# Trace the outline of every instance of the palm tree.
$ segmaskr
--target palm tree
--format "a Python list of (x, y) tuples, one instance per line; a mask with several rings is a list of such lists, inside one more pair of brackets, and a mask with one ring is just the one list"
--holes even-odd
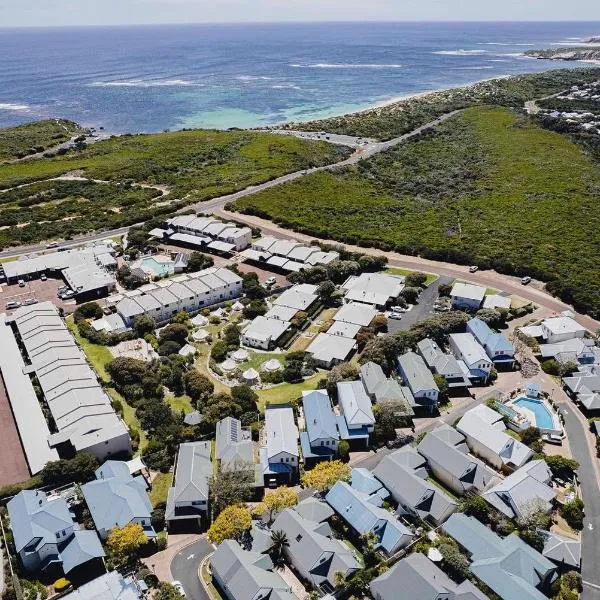
[(285, 548), (289, 547), (289, 542), (287, 536), (285, 532), (281, 530), (275, 530), (271, 532), (271, 546), (269, 550), (269, 553), (272, 557), (275, 563), (277, 564), (281, 562), (283, 558), (283, 553)]

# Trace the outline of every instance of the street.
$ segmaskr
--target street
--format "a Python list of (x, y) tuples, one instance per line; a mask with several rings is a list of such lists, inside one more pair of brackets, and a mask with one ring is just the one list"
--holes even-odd
[(205, 536), (192, 544), (179, 551), (174, 557), (171, 563), (171, 573), (173, 579), (181, 582), (188, 598), (196, 600), (211, 600), (210, 596), (208, 596), (199, 580), (198, 571), (201, 561), (208, 555), (215, 550)]

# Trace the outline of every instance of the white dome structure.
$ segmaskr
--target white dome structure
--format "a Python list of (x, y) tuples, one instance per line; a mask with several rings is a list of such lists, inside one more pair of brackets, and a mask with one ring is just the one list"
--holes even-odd
[(240, 312), (244, 309), (244, 305), (241, 302), (237, 301), (232, 305), (232, 310), (236, 312)]
[(237, 362), (240, 363), (247, 361), (249, 357), (249, 353), (244, 349), (240, 348), (234, 352), (231, 356), (232, 359)]
[(210, 336), (209, 332), (204, 329), (199, 329), (192, 333), (192, 338), (197, 341), (201, 341), (200, 342), (204, 341)]
[(201, 327), (206, 326), (209, 322), (207, 318), (201, 314), (198, 314), (191, 319), (191, 323), (196, 326)]
[(280, 361), (276, 359), (271, 359), (262, 364), (262, 369), (269, 372), (279, 371), (282, 367), (282, 366)]
[(249, 383), (253, 383), (257, 382), (259, 377), (259, 374), (255, 369), (251, 368), (243, 372), (242, 376), (245, 381)]
[(221, 362), (220, 368), (224, 370), (225, 371), (232, 371), (236, 369), (238, 364), (233, 361), (234, 360), (227, 358), (222, 364)]

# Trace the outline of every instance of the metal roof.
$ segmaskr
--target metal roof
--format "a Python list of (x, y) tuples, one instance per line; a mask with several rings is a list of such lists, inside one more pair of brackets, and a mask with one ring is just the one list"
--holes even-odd
[(69, 600), (140, 600), (142, 594), (139, 588), (135, 584), (132, 578), (125, 579), (118, 571), (109, 571), (103, 575), (79, 587), (62, 598)]
[(266, 446), (268, 459), (274, 458), (281, 453), (287, 453), (298, 458), (298, 429), (295, 423), (293, 409), (287, 406), (269, 406), (265, 411)]
[(414, 395), (419, 395), (419, 392), (430, 390), (439, 391), (432, 374), (421, 357), (413, 352), (408, 352), (398, 357), (398, 362), (401, 374), (406, 384), (411, 390)]
[(330, 335), (327, 333), (319, 333), (305, 350), (310, 353), (315, 360), (328, 364), (334, 361), (346, 361), (348, 357), (356, 347), (356, 340), (334, 335)]
[(333, 317), (333, 321), (341, 321), (367, 327), (378, 313), (376, 309), (366, 304), (353, 302), (344, 304)]
[(485, 296), (486, 288), (472, 284), (458, 282), (453, 285), (450, 295), (453, 298), (462, 298), (482, 302)]
[(304, 391), (302, 398), (302, 404), (306, 429), (311, 443), (321, 439), (330, 439), (339, 440), (339, 434), (330, 398), (325, 390), (317, 390), (312, 392)]
[(340, 408), (349, 427), (356, 427), (373, 425), (375, 421), (372, 409), (371, 401), (360, 381), (337, 382), (338, 403)]

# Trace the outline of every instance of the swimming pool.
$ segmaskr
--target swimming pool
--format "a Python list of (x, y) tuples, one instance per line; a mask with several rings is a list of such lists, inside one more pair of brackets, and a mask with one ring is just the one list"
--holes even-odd
[(143, 258), (141, 262), (143, 267), (150, 270), (158, 276), (161, 277), (165, 277), (174, 274), (174, 266), (172, 261), (167, 261), (163, 262), (159, 261), (152, 257)]
[(519, 406), (527, 409), (535, 416), (535, 426), (542, 429), (552, 430), (555, 429), (555, 422), (551, 412), (544, 402), (535, 399), (524, 397), (522, 397), (515, 400), (512, 404), (515, 406)]

